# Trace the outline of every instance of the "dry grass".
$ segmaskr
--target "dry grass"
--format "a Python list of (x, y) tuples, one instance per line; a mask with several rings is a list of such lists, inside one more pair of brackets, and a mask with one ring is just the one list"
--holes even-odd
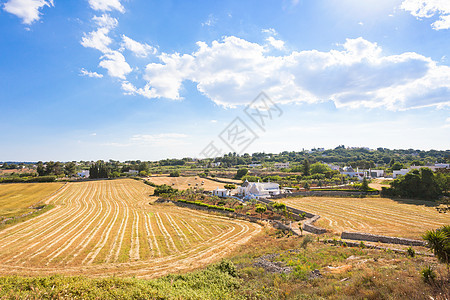
[(0, 184), (0, 218), (7, 218), (21, 215), (29, 212), (33, 210), (31, 207), (44, 200), (57, 190), (62, 187), (63, 183), (14, 183), (10, 184)]
[(382, 190), (382, 186), (383, 187), (389, 188), (391, 186), (385, 182), (390, 180), (382, 179), (373, 179), (371, 183), (369, 183), (369, 187), (373, 188), (380, 191)]
[(227, 255), (237, 246), (245, 243), (261, 230), (260, 225), (168, 205), (149, 204), (152, 188), (140, 182), (129, 179), (69, 183), (51, 199), (56, 208), (35, 218), (0, 231), (0, 274), (43, 275), (56, 274), (75, 275), (82, 274), (92, 276), (119, 275), (128, 276), (151, 277), (198, 268), (215, 261)]
[[(195, 187), (202, 188), (208, 191), (213, 190), (217, 188), (224, 188), (225, 184), (202, 178), (197, 176), (191, 177), (179, 177), (157, 176), (149, 177), (146, 179), (158, 185), (166, 184), (180, 190), (184, 190)], [(202, 186), (202, 180), (204, 183)]]
[(394, 200), (383, 198), (340, 198), (318, 197), (306, 197), (302, 198), (289, 198), (281, 200), (287, 205), (313, 213), (320, 215), (321, 217), (316, 224), (335, 232), (349, 231), (360, 232), (419, 239), (426, 230), (435, 229), (441, 226), (450, 224), (450, 214), (437, 213), (433, 202), (414, 200)]

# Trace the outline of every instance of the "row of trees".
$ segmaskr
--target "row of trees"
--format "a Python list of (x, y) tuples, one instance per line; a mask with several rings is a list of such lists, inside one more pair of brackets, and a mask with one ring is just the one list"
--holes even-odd
[(444, 193), (450, 190), (450, 174), (441, 172), (434, 174), (433, 171), (428, 168), (422, 168), (419, 170), (414, 170), (394, 180), (391, 184), (391, 188), (383, 188), (382, 195), (387, 196), (432, 200), (440, 198)]
[(101, 161), (99, 161), (91, 165), (91, 166), (89, 170), (89, 177), (93, 179), (100, 178), (109, 178), (110, 176), (110, 171), (108, 167)]

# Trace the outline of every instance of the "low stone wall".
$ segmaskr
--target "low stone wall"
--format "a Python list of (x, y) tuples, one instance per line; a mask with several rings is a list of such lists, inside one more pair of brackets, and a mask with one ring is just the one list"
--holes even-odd
[(307, 231), (311, 233), (318, 234), (323, 234), (327, 232), (327, 230), (323, 228), (318, 227), (313, 225), (320, 217), (319, 215), (314, 215), (314, 216), (303, 223), (303, 230)]
[[(323, 234), (327, 232), (327, 230), (313, 225), (320, 217), (319, 215), (315, 215), (289, 206), (286, 206), (287, 210), (293, 213), (293, 218), (298, 221), (304, 219), (299, 217), (300, 215), (304, 214), (307, 219), (303, 224), (303, 230), (315, 234)], [(272, 203), (273, 201), (266, 199), (259, 199), (259, 201), (268, 204)]]
[(341, 239), (359, 240), (362, 241), (377, 242), (393, 244), (407, 245), (414, 246), (426, 246), (426, 242), (424, 241), (410, 239), (395, 237), (384, 236), (365, 233), (349, 232), (342, 232)]

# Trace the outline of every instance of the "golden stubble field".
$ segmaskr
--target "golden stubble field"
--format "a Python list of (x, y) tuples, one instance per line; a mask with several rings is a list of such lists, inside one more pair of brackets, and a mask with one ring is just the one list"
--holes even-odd
[(301, 198), (292, 198), (282, 199), (281, 201), (292, 207), (307, 211), (321, 216), (316, 225), (330, 230), (337, 233), (344, 231), (361, 232), (401, 237), (419, 239), (426, 230), (435, 229), (450, 224), (450, 214), (438, 213), (434, 207), (434, 202), (415, 200), (395, 200), (384, 198), (342, 198), (320, 197), (305, 197)]
[[(187, 177), (180, 177), (158, 176), (152, 176), (145, 179), (158, 185), (166, 184), (180, 190), (185, 190), (191, 188), (197, 187), (198, 188), (202, 188), (207, 191), (211, 191), (217, 188), (223, 189), (226, 183), (221, 183), (214, 181), (198, 177), (199, 176)], [(204, 183), (202, 186), (202, 180)]]
[(0, 184), (0, 219), (16, 216), (29, 212), (33, 210), (31, 207), (35, 206), (48, 199), (61, 188), (63, 187), (64, 183), (58, 183), (22, 183)]
[(232, 252), (236, 247), (247, 242), (261, 231), (261, 226), (256, 224), (177, 207), (171, 204), (149, 204), (153, 188), (132, 179), (93, 181), (66, 184), (51, 200), (55, 207), (46, 213), (24, 222), (0, 231), (0, 274), (41, 275), (53, 274), (99, 276), (116, 275), (149, 278), (194, 269), (218, 260)]

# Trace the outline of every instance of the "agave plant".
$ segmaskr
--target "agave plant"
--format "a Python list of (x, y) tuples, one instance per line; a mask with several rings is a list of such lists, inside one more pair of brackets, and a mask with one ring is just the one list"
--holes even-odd
[(438, 229), (428, 231), (423, 235), (424, 240), (428, 241), (429, 247), (433, 250), (439, 261), (449, 264), (450, 262), (450, 225), (446, 225)]

